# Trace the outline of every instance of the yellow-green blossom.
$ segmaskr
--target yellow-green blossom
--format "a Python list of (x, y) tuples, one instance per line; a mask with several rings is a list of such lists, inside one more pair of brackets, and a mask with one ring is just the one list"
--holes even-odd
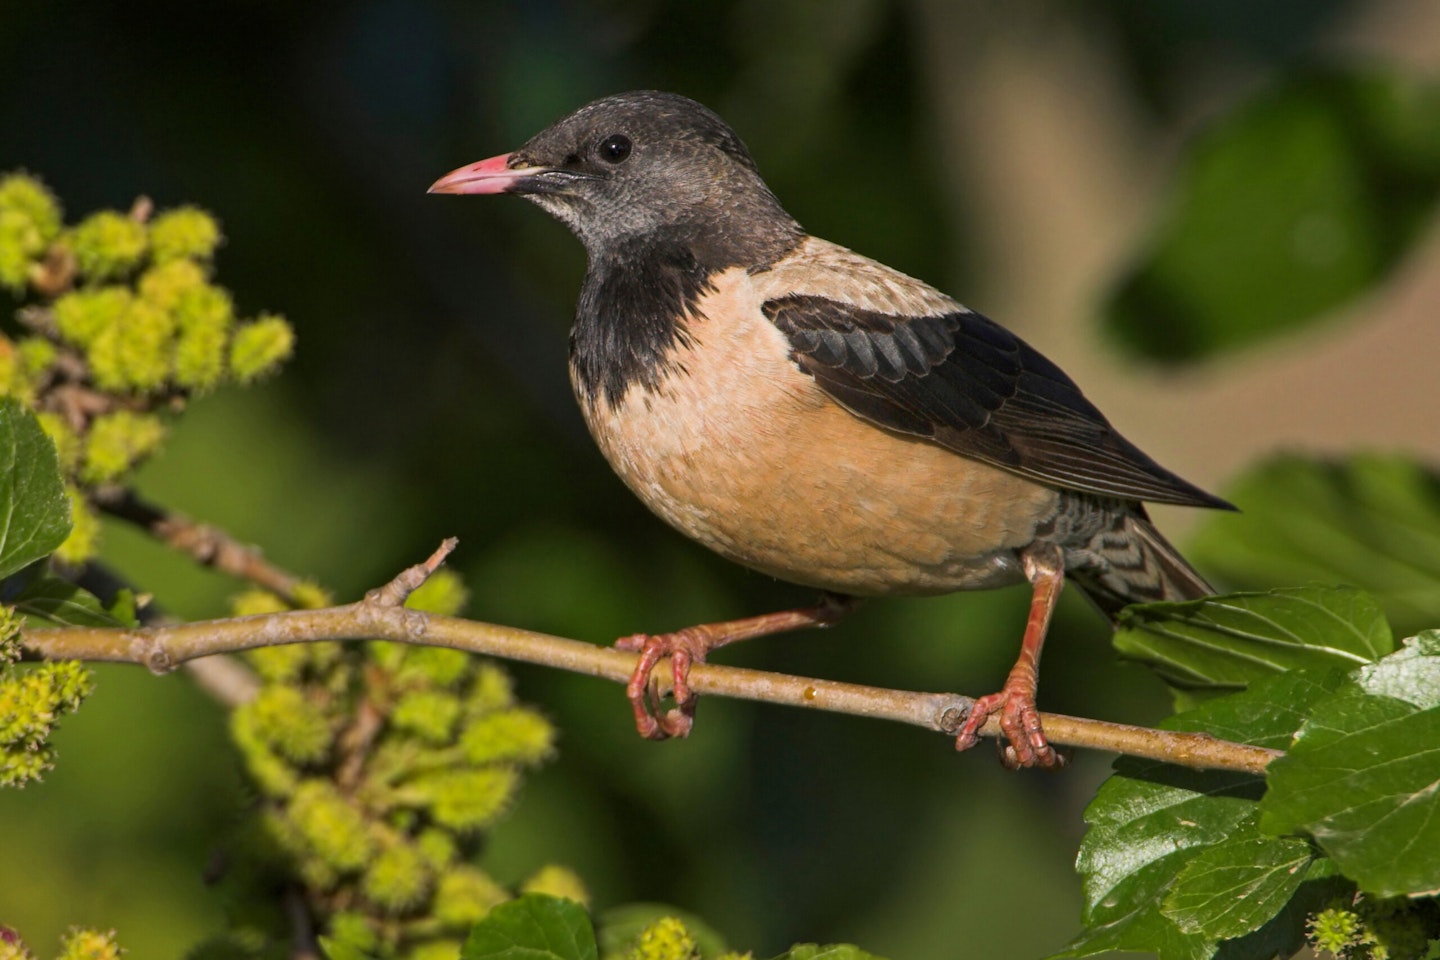
[(400, 912), (418, 905), (429, 893), (434, 878), (425, 859), (414, 847), (404, 843), (398, 843), (384, 849), (366, 869), (361, 886), (366, 897), (387, 911)]
[(232, 375), (241, 382), (248, 382), (271, 372), (292, 353), (294, 342), (294, 331), (283, 318), (276, 315), (266, 314), (236, 329), (231, 343), (230, 368)]
[(698, 955), (698, 945), (694, 937), (676, 917), (664, 917), (646, 927), (641, 933), (636, 944), (627, 956), (627, 960), (690, 960)]
[(307, 848), (304, 852), (312, 853), (337, 873), (360, 869), (374, 856), (374, 843), (362, 813), (336, 792), (334, 785), (324, 780), (313, 779), (302, 782), (295, 792), (288, 808), (289, 819)]
[(435, 690), (420, 690), (402, 695), (391, 711), (391, 722), (399, 729), (412, 733), (433, 744), (442, 744), (450, 740), (461, 711), (461, 701), (452, 694)]
[(23, 292), (28, 282), (32, 267), (58, 233), (60, 225), (60, 209), (55, 199), (39, 180), (25, 174), (11, 174), (0, 179), (0, 285), (18, 295)]
[(449, 770), (424, 776), (413, 783), (412, 787), (430, 809), (431, 814), (437, 824), (462, 832), (468, 832), (491, 824), (505, 812), (519, 783), (518, 773), (513, 768), (498, 766), (479, 770)]
[(542, 867), (521, 885), (521, 893), (538, 893), (568, 899), (588, 906), (590, 899), (589, 892), (580, 877), (572, 869), (553, 864)]
[(157, 449), (165, 437), (165, 427), (156, 415), (120, 410), (97, 418), (93, 421), (86, 443), (81, 479), (86, 483), (95, 484), (115, 480)]
[(129, 289), (119, 286), (106, 286), (98, 288), (70, 292), (57, 299), (52, 307), (57, 330), (64, 339), (80, 347), (87, 347), (103, 332), (121, 324), (133, 299)]
[(509, 899), (509, 894), (489, 876), (475, 867), (463, 866), (443, 872), (437, 887), (432, 910), (436, 919), (447, 926), (463, 928), (480, 920), (496, 905)]
[(185, 206), (166, 211), (155, 218), (150, 227), (151, 258), (155, 263), (166, 263), (183, 258), (206, 259), (210, 257), (221, 240), (221, 232), (215, 219), (205, 211), (193, 206)]
[(511, 762), (533, 764), (547, 758), (553, 751), (555, 728), (542, 716), (530, 709), (517, 707), (484, 714), (470, 723), (462, 735), (461, 744), (467, 759), (473, 763)]
[(104, 932), (86, 929), (73, 929), (63, 938), (61, 952), (57, 960), (117, 960), (124, 952), (117, 943), (114, 931)]
[(411, 593), (406, 602), (407, 607), (432, 613), (449, 616), (458, 615), (468, 601), (468, 591), (462, 578), (453, 570), (442, 568), (434, 573), (417, 589)]
[(71, 512), (71, 530), (66, 539), (55, 552), (55, 557), (65, 563), (78, 566), (92, 558), (98, 548), (101, 534), (101, 521), (81, 491), (74, 484), (66, 483), (66, 493)]
[(119, 277), (137, 266), (146, 254), (147, 234), (144, 224), (115, 210), (95, 212), (72, 230), (66, 240), (75, 256), (78, 269), (89, 280), (102, 281)]

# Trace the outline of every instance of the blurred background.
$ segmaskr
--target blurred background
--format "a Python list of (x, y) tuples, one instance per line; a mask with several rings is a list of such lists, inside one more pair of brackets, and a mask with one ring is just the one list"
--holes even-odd
[[(1148, 360), (1099, 319), (1109, 296), (1160, 227), (1186, 144), (1249, 95), (1306, 64), (1367, 64), (1422, 76), (1440, 64), (1440, 6), (1429, 0), (962, 2), (955, 0), (801, 0), (268, 3), (0, 1), (0, 167), (40, 174), (75, 216), (149, 195), (161, 207), (193, 201), (217, 214), (228, 237), (217, 272), (244, 312), (282, 311), (299, 332), (298, 356), (274, 382), (197, 401), (138, 485), (148, 497), (263, 546), (271, 558), (352, 598), (456, 534), (473, 617), (595, 641), (782, 608), (809, 595), (723, 563), (653, 520), (612, 475), (586, 436), (565, 377), (566, 332), (585, 262), (578, 242), (538, 210), (513, 198), (456, 200), (423, 193), (442, 172), (515, 147), (540, 128), (595, 97), (635, 87), (675, 90), (712, 106), (745, 138), (772, 188), (809, 230), (926, 279), (1013, 328), (1066, 369), (1124, 432), (1167, 466), (1212, 489), (1274, 450), (1396, 449), (1438, 460), (1440, 237), (1428, 218), (1382, 284), (1330, 311), (1325, 323), (1187, 364)], [(1072, 868), (1084, 803), (1108, 769), (1108, 757), (1083, 754), (1061, 775), (1004, 773), (984, 749), (959, 757), (936, 735), (847, 718), (707, 699), (690, 740), (651, 745), (637, 738), (618, 687), (517, 666), (520, 694), (557, 719), (560, 757), (532, 779), (512, 816), (494, 831), (484, 864), (505, 881), (553, 860), (576, 868), (599, 906), (658, 899), (700, 914), (736, 946), (766, 957), (796, 941), (851, 941), (891, 958), (1029, 957), (1060, 948), (1078, 928), (1080, 889)], [(69, 923), (116, 928), (135, 958), (174, 956), (223, 925), (223, 905), (202, 880), (208, 859), (241, 800), (223, 714), (182, 677), (102, 668), (98, 693), (57, 737), (61, 763), (45, 783), (0, 795), (0, 917), (43, 951)], [(868, 604), (840, 628), (734, 648), (721, 662), (902, 688), (982, 693), (997, 688), (1016, 652), (1028, 591)], [(1152, 723), (1168, 709), (1161, 683), (1114, 658), (1100, 617), (1069, 595), (1047, 650), (1040, 705), (1048, 711)], [(221, 615), (237, 584), (201, 571), (124, 528), (108, 530), (104, 556), (182, 617)], [(1182, 543), (1196, 516), (1162, 509), (1158, 521)]]

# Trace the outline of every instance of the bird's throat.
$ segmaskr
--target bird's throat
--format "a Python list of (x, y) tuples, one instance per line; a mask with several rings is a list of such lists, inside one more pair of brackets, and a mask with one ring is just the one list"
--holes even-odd
[(570, 344), (576, 388), (585, 402), (617, 405), (632, 388), (654, 390), (664, 376), (677, 346), (685, 342), (687, 321), (700, 297), (712, 287), (711, 278), (717, 271), (702, 265), (685, 245), (674, 244), (644, 244), (648, 249), (620, 249), (602, 258), (592, 257), (580, 296)]

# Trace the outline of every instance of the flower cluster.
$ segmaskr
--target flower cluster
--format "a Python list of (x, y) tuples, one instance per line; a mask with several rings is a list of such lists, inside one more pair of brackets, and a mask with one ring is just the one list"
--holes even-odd
[(1440, 960), (1440, 908), (1434, 900), (1414, 900), (1404, 897), (1381, 899), (1362, 895), (1346, 901), (1337, 901), (1310, 918), (1307, 924), (1310, 944), (1318, 956), (1340, 958), (1347, 960)]
[(58, 202), (38, 180), (23, 173), (0, 177), (0, 285), (21, 301), (19, 336), (0, 335), (0, 396), (15, 396), (36, 410), (56, 445), (64, 471), (73, 485), (74, 532), (57, 556), (75, 564), (93, 555), (98, 527), (88, 509), (85, 490), (119, 480), (161, 446), (167, 430), (160, 413), (182, 406), (186, 398), (229, 382), (246, 383), (275, 370), (293, 351), (293, 331), (283, 318), (269, 314), (242, 320), (228, 291), (212, 282), (213, 256), (223, 237), (213, 216), (192, 206), (152, 214), (148, 202), (139, 201), (131, 212), (100, 211), (66, 228)]
[(76, 661), (41, 663), (17, 669), (20, 619), (13, 611), (0, 605), (0, 787), (21, 786), (40, 777), (53, 763), (53, 750), (49, 744), (50, 734), (60, 718), (76, 709), (92, 688), (91, 675)]
[[(125, 951), (118, 944), (113, 931), (104, 932), (95, 930), (75, 928), (68, 932), (62, 940), (60, 952), (55, 960), (118, 960)], [(12, 930), (0, 925), (0, 960), (35, 960), (35, 956)]]
[[(547, 719), (515, 700), (508, 675), (497, 666), (456, 650), (375, 642), (360, 645), (310, 644), (261, 648), (246, 655), (263, 682), (256, 696), (232, 714), (232, 733), (260, 799), (239, 846), (302, 881), (307, 904), (327, 936), (376, 958), (454, 959), (470, 926), (512, 893), (472, 863), (485, 830), (510, 809), (525, 770), (545, 760), (553, 751), (555, 731)], [(442, 570), (411, 596), (409, 605), (437, 613), (454, 613), (465, 600), (457, 577)], [(547, 866), (522, 884), (522, 890), (584, 898), (583, 886), (571, 871)], [(274, 595), (251, 591), (237, 600), (237, 613), (260, 613), (284, 607)]]

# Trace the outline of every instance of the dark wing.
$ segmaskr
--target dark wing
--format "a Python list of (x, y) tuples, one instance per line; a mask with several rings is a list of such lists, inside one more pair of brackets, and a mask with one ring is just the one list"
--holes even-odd
[(890, 315), (814, 295), (793, 295), (766, 301), (763, 312), (789, 339), (794, 361), (837, 401), (858, 416), (893, 431), (928, 438), (956, 452), (1061, 487), (1132, 500), (1225, 508), (1231, 505), (1172, 474), (1121, 436), (1060, 369), (1015, 335), (980, 314), (965, 310), (920, 317)]

